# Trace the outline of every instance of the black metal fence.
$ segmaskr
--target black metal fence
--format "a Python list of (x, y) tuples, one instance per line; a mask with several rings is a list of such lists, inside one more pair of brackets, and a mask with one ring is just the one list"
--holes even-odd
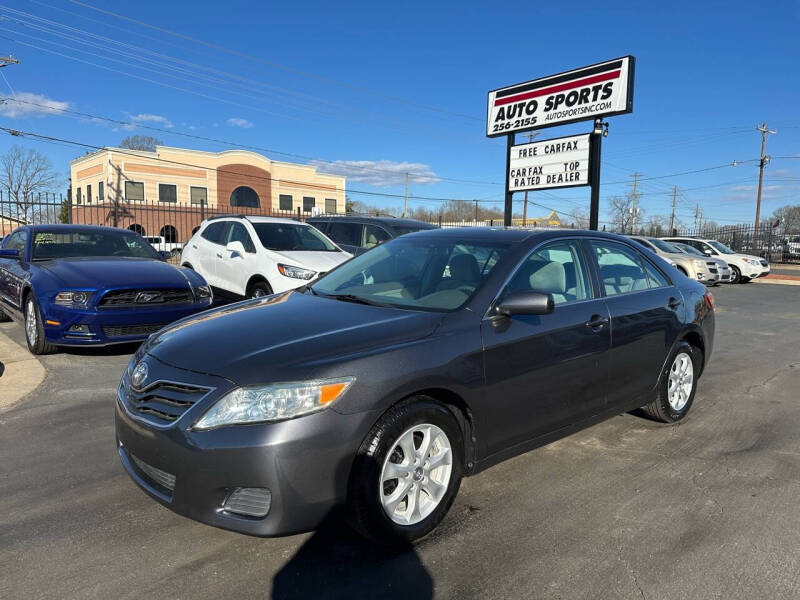
[(800, 263), (800, 228), (793, 228), (782, 225), (774, 226), (766, 222), (756, 230), (754, 224), (744, 225), (732, 225), (712, 228), (704, 227), (677, 231), (678, 236), (699, 237), (717, 240), (735, 251), (757, 255), (765, 258), (774, 263)]

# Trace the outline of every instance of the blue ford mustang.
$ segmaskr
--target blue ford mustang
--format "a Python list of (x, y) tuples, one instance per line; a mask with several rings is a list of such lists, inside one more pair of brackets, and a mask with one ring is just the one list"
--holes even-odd
[(56, 346), (102, 345), (142, 340), (169, 323), (210, 307), (213, 294), (204, 279), (192, 270), (172, 266), (137, 233), (121, 229), (92, 226), (66, 225), (21, 226), (4, 239), (0, 251), (0, 320), (16, 319), (24, 324), (28, 347), (33, 354), (52, 352)]

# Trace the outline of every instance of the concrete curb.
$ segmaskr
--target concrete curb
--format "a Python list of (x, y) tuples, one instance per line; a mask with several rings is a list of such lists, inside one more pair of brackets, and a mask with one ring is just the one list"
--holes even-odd
[(33, 391), (42, 383), (46, 376), (46, 371), (40, 362), (24, 348), (0, 332), (0, 362), (3, 368), (0, 378), (0, 413), (8, 410)]
[(753, 281), (750, 283), (767, 284), (787, 285), (792, 286), (800, 286), (800, 280), (794, 279), (786, 279), (771, 277), (773, 278), (768, 277), (766, 278), (760, 278)]

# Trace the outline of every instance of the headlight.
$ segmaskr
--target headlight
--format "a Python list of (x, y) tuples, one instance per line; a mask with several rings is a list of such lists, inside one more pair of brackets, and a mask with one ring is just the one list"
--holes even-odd
[(294, 266), (282, 264), (278, 264), (277, 266), (280, 273), (287, 277), (305, 280), (311, 280), (317, 272), (314, 271)]
[(307, 414), (326, 408), (343, 395), (355, 380), (352, 376), (343, 378), (320, 381), (291, 383), (254, 387), (237, 388), (218, 400), (200, 419), (192, 428), (198, 430), (205, 430), (227, 425), (274, 421), (283, 420)]
[(749, 258), (745, 260), (750, 264), (756, 266), (760, 266), (760, 264), (761, 264), (759, 260)]
[(698, 269), (700, 269), (704, 268), (705, 264), (705, 262), (701, 260), (697, 259), (694, 259), (693, 262), (694, 266)]
[(197, 301), (201, 301), (212, 297), (212, 292), (210, 286), (206, 285), (201, 285), (203, 286), (198, 286), (193, 288), (194, 294)]
[(61, 291), (55, 297), (55, 303), (59, 305), (73, 307), (86, 307), (91, 296), (91, 292), (79, 291)]

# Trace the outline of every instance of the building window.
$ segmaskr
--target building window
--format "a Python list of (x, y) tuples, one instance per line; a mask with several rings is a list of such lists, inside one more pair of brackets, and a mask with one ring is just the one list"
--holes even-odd
[(233, 191), (230, 197), (230, 207), (241, 207), (258, 208), (260, 205), (260, 199), (256, 192), (251, 188), (247, 186), (240, 186)]
[(207, 188), (203, 187), (199, 187), (191, 186), (190, 189), (190, 200), (191, 204), (201, 205), (199, 204), (208, 205)]
[(159, 235), (164, 238), (165, 243), (174, 243), (178, 242), (178, 234), (177, 229), (173, 226), (168, 224), (161, 228)]
[(312, 212), (315, 206), (315, 197), (303, 197), (303, 212)]
[(86, 186), (86, 203), (88, 204), (92, 202), (92, 188), (90, 184)]
[(125, 199), (129, 202), (144, 202), (144, 182), (125, 181)]
[(82, 188), (78, 187), (74, 190), (76, 191), (76, 196), (75, 194), (76, 200), (76, 204), (82, 204), (81, 189)]
[(281, 194), (279, 197), (279, 210), (286, 211), (293, 211), (293, 199), (292, 195), (285, 194)]
[(102, 203), (103, 202), (105, 201), (104, 190), (104, 183), (105, 182), (101, 181), (98, 184), (98, 201)]
[(158, 184), (159, 198), (159, 202), (166, 203), (177, 203), (177, 189), (176, 185), (172, 184)]
[(336, 199), (326, 198), (325, 201), (325, 213), (337, 213), (337, 206)]

